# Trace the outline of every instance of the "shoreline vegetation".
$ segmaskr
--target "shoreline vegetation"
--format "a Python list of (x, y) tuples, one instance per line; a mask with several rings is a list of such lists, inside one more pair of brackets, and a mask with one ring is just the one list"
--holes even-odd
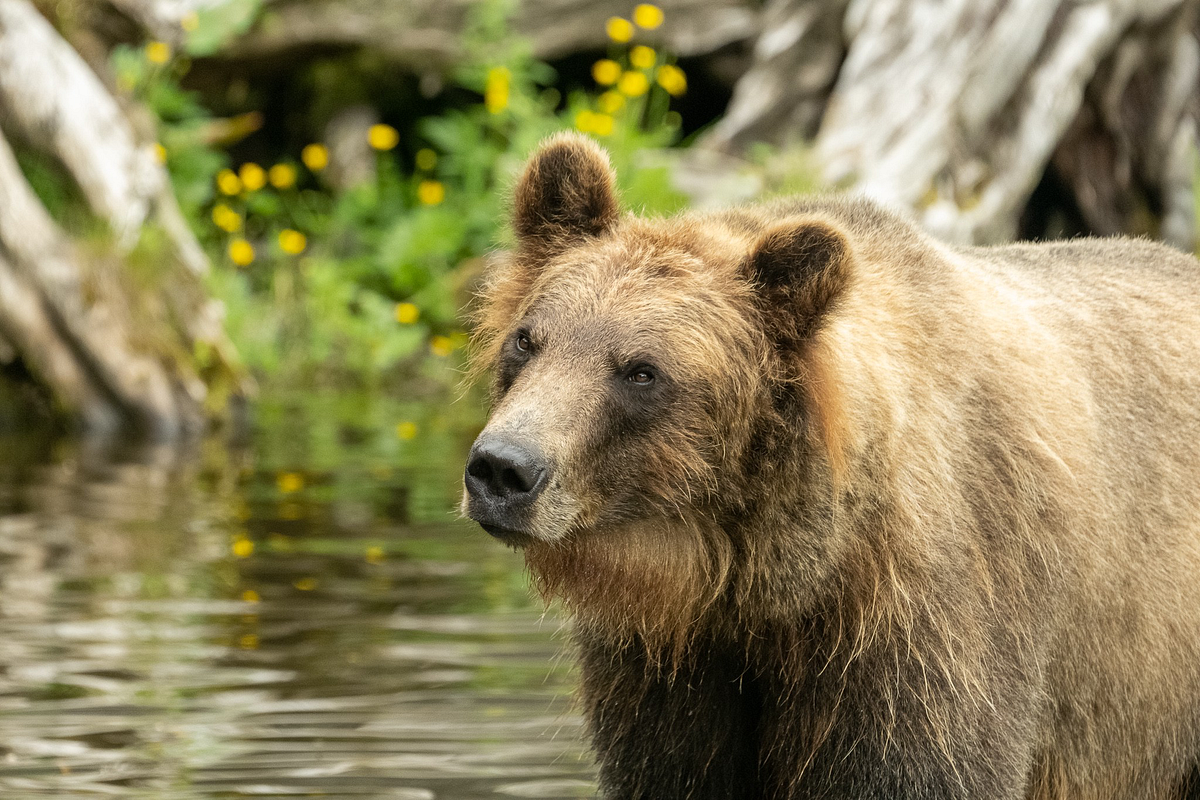
[[(797, 17), (787, 4), (760, 5), (744, 0), (664, 1), (601, 9), (567, 4), (552, 16), (535, 0), (448, 4), (436, 13), (416, 4), (337, 0), (317, 6), (285, 0), (86, 3), (12, 0), (0, 9), (0, 43), (36, 38), (46, 45), (0, 65), (0, 191), (10, 211), (0, 208), (0, 351), (0, 428), (49, 423), (91, 432), (134, 432), (167, 439), (235, 419), (253, 397), (301, 387), (434, 397), (458, 390), (472, 297), (488, 259), (508, 246), (503, 230), (513, 172), (540, 140), (571, 129), (595, 137), (613, 155), (623, 207), (647, 216), (827, 188), (861, 188), (911, 214), (941, 239), (975, 243), (1126, 233), (1192, 246), (1196, 227), (1196, 81), (1185, 80), (1199, 22), (1183, 0), (1168, 0), (1153, 20), (1112, 0), (1112, 23), (1092, 39), (1064, 34), (1081, 10), (1051, 1), (1041, 28), (1029, 23), (1017, 42), (1004, 14), (930, 19), (926, 30), (908, 31), (911, 0), (886, 0), (849, 28), (846, 0), (823, 0)], [(382, 29), (408, 32), (389, 49), (376, 34), (346, 30), (337, 14), (372, 20)], [(943, 67), (930, 67), (948, 30), (962, 42)], [(1055, 86), (1053, 115), (1042, 113), (1036, 89)], [(767, 34), (783, 28), (796, 34), (787, 46)]]
[[(182, 207), (214, 265), (207, 285), (226, 308), (226, 326), (246, 365), (261, 384), (272, 387), (311, 384), (369, 388), (455, 383), (466, 338), (462, 316), (486, 257), (501, 246), (507, 189), (515, 166), (537, 142), (556, 131), (574, 129), (591, 134), (609, 146), (632, 178), (621, 188), (626, 204), (653, 213), (668, 213), (684, 207), (687, 198), (670, 186), (666, 166), (634, 168), (650, 152), (678, 144), (682, 122), (671, 101), (687, 92), (687, 77), (672, 55), (654, 47), (655, 32), (667, 22), (657, 5), (637, 5), (630, 16), (607, 19), (608, 51), (591, 66), (591, 85), (563, 91), (552, 68), (531, 56), (528, 45), (510, 34), (506, 5), (493, 2), (476, 7), (463, 39), (466, 57), (452, 75), (455, 104), (415, 120), (358, 104), (323, 127), (327, 136), (266, 154), (253, 140), (271, 126), (264, 111), (217, 119), (186, 86), (189, 56), (160, 40), (116, 50), (113, 61), (117, 81), (156, 116), (159, 153), (175, 182)], [(200, 19), (184, 20), (199, 35)], [(262, 160), (239, 156), (263, 151)]]

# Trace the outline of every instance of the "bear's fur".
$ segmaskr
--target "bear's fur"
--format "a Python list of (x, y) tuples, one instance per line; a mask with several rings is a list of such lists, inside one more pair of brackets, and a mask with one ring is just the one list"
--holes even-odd
[(608, 798), (929, 798), (1131, 800), (1183, 797), (1200, 756), (1200, 269), (1193, 258), (1149, 241), (1112, 239), (983, 248), (945, 246), (870, 201), (827, 197), (789, 199), (719, 212), (652, 220), (618, 214), (608, 158), (586, 138), (563, 135), (546, 142), (520, 177), (515, 206), (516, 251), (489, 279), (478, 317), (476, 363), (495, 372), (492, 416), (482, 436), (528, 445), (546, 472), (545, 488), (518, 512), (497, 520), (469, 493), (463, 508), (523, 551), (539, 587), (573, 611), (582, 667), (582, 701), (599, 760), (601, 791)]

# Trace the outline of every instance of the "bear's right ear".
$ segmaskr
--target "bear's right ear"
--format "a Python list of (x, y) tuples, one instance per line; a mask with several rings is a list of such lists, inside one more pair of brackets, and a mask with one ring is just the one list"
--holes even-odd
[(599, 235), (616, 223), (619, 214), (614, 185), (614, 175), (605, 151), (589, 138), (574, 133), (562, 133), (549, 138), (530, 159), (518, 181), (514, 198), (514, 226), (521, 248), (536, 258), (550, 257), (588, 237)]
[(755, 285), (763, 314), (773, 336), (782, 347), (802, 345), (818, 327), (825, 314), (849, 283), (853, 258), (850, 244), (839, 230), (824, 220), (808, 219), (783, 222), (766, 230), (748, 260), (748, 276)]

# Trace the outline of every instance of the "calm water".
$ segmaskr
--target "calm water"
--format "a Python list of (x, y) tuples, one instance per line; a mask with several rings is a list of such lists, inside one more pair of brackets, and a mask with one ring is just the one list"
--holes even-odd
[(6, 456), (0, 466), (0, 798), (51, 797), (209, 798), (254, 797), (438, 798), (577, 797), (592, 793), (591, 770), (570, 698), (573, 676), (561, 621), (530, 598), (520, 558), (455, 516), (462, 460), (479, 423), (468, 403), (409, 404), (350, 398), (261, 403), (252, 440), (237, 449), (212, 441), (187, 452), (165, 449), (120, 452), (76, 443), (38, 444), (22, 438), (0, 440)]

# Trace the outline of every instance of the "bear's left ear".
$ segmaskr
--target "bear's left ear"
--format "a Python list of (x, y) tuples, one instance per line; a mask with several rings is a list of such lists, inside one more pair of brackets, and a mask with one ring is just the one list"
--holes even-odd
[(520, 245), (531, 255), (549, 257), (578, 243), (585, 238), (603, 233), (617, 221), (619, 212), (614, 186), (614, 175), (605, 151), (592, 140), (579, 134), (563, 133), (549, 138), (530, 159), (518, 181), (514, 198), (514, 226)]
[(849, 283), (853, 258), (850, 244), (842, 233), (832, 225), (822, 220), (792, 220), (769, 228), (762, 236), (747, 262), (748, 276), (756, 287), (764, 315), (780, 345), (800, 345), (815, 332), (827, 311)]

